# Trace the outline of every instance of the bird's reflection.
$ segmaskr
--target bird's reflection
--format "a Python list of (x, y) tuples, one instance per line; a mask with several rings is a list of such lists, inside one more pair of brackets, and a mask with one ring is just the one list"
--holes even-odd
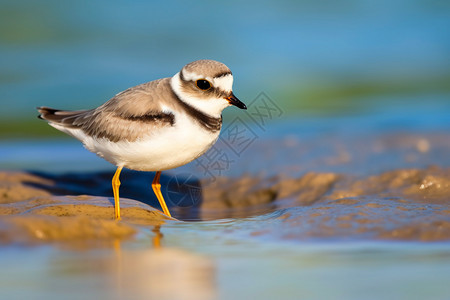
[(161, 226), (159, 225), (155, 225), (152, 231), (154, 233), (154, 237), (152, 239), (152, 243), (154, 248), (160, 248), (161, 246), (161, 241), (163, 237), (163, 236), (160, 230), (161, 228)]
[[(115, 290), (115, 295), (119, 298), (140, 297), (160, 299), (211, 299), (216, 298), (215, 283), (215, 270), (213, 262), (209, 259), (203, 256), (181, 249), (165, 247), (163, 243), (164, 236), (161, 232), (161, 226), (157, 225), (152, 228), (151, 246), (147, 249), (143, 250), (128, 250), (127, 247), (122, 247), (120, 239), (114, 243), (114, 250), (115, 254), (112, 263), (115, 275), (110, 282), (111, 286), (111, 290)], [(106, 269), (103, 275), (108, 276)]]
[(164, 226), (158, 225), (153, 227), (148, 231), (147, 239), (140, 236), (133, 241), (119, 239), (99, 247), (69, 249), (60, 249), (55, 252), (48, 264), (48, 279), (56, 288), (51, 290), (51, 297), (62, 298), (64, 294), (80, 292), (91, 295), (97, 295), (97, 298), (120, 299), (217, 299), (216, 291), (215, 268), (213, 261), (209, 258), (184, 249), (176, 248), (165, 245), (164, 236)]

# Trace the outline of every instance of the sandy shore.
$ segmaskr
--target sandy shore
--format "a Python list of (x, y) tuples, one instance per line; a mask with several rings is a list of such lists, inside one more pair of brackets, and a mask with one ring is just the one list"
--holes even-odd
[[(278, 221), (278, 226), (252, 231), (252, 235), (270, 234), (286, 239), (333, 238), (357, 238), (429, 241), (450, 240), (450, 169), (431, 167), (424, 169), (403, 169), (365, 177), (360, 177), (331, 173), (307, 173), (297, 178), (282, 176), (263, 178), (248, 176), (237, 178), (219, 178), (214, 181), (190, 181), (174, 186), (167, 178), (162, 181), (168, 183), (164, 191), (167, 201), (176, 218), (183, 220), (208, 220), (222, 218), (256, 216), (282, 210), (286, 211), (273, 219)], [(125, 176), (130, 184), (123, 188), (121, 202), (123, 220), (119, 222), (113, 220), (113, 202), (110, 187), (110, 174), (102, 173), (60, 175), (22, 172), (0, 172), (0, 242), (5, 243), (21, 242), (26, 243), (73, 240), (109, 240), (130, 238), (143, 226), (160, 225), (169, 220), (156, 209), (157, 203), (148, 185), (141, 184), (152, 176), (147, 173), (127, 172)]]

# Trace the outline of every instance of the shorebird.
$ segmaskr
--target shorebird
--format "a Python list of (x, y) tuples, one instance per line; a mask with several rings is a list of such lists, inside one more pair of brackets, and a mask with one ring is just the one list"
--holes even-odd
[(171, 215), (161, 192), (160, 177), (162, 171), (185, 165), (205, 153), (218, 139), (222, 123), (222, 110), (231, 105), (245, 110), (247, 106), (232, 93), (233, 76), (229, 68), (222, 63), (212, 60), (197, 60), (186, 65), (172, 77), (160, 79), (132, 87), (118, 94), (99, 107), (89, 110), (69, 111), (53, 109), (48, 107), (38, 107), (39, 118), (46, 120), (51, 126), (80, 140), (87, 149), (115, 165), (117, 169), (112, 179), (112, 186), (115, 203), (115, 219), (120, 219), (119, 189), (120, 185), (119, 177), (123, 168), (141, 171), (156, 171), (152, 187), (164, 213), (170, 217)]

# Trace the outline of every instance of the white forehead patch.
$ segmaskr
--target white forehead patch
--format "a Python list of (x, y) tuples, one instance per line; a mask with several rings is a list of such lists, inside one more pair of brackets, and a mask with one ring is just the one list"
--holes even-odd
[(226, 92), (231, 92), (232, 90), (233, 78), (232, 74), (227, 74), (227, 75), (219, 77), (213, 79), (213, 83), (214, 87)]
[(185, 70), (181, 70), (181, 73), (184, 80), (189, 81), (195, 81), (199, 79), (208, 79), (200, 75), (194, 72), (189, 72)]

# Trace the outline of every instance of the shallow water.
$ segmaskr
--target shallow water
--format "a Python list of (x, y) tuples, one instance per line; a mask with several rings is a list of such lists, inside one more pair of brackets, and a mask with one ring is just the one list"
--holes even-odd
[(309, 298), (320, 299), (338, 298), (343, 299), (378, 299), (382, 298), (423, 299), (445, 299), (449, 296), (448, 277), (450, 270), (448, 243), (425, 244), (421, 243), (351, 242), (294, 243), (267, 240), (228, 233), (227, 224), (205, 222), (181, 226), (168, 224), (163, 230), (163, 248), (154, 250), (150, 233), (141, 233), (137, 241), (124, 243), (120, 249), (116, 247), (67, 249), (63, 246), (43, 246), (31, 248), (15, 247), (3, 247), (0, 261), (5, 271), (1, 272), (1, 293), (3, 298), (72, 299), (106, 297), (114, 299), (136, 299), (147, 298), (170, 299), (246, 299), (253, 296), (262, 299), (282, 298), (287, 299)]

